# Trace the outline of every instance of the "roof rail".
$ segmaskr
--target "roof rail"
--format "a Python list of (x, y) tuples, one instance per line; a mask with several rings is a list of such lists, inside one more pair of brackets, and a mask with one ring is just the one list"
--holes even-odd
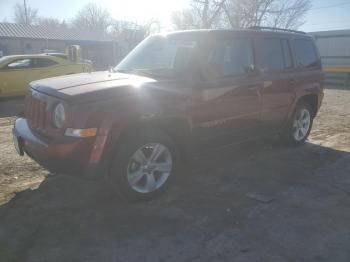
[(248, 29), (257, 30), (263, 30), (280, 31), (289, 32), (302, 34), (306, 34), (305, 32), (296, 30), (287, 29), (271, 27), (257, 26), (252, 26), (248, 27)]

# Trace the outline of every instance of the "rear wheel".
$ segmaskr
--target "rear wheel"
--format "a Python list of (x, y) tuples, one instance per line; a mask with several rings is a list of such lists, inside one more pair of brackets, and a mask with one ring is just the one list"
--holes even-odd
[(116, 155), (113, 160), (108, 176), (108, 180), (113, 188), (119, 191), (124, 196), (130, 199), (148, 199), (154, 197), (165, 190), (172, 180), (178, 164), (178, 155), (175, 146), (170, 138), (164, 133), (158, 130), (148, 128), (136, 133), (125, 140), (118, 148)]
[(284, 134), (284, 137), (287, 142), (288, 143), (292, 145), (299, 145), (303, 144), (309, 135), (312, 127), (313, 121), (312, 107), (308, 104), (303, 102), (300, 102), (296, 107), (295, 111), (290, 121), (289, 122)]

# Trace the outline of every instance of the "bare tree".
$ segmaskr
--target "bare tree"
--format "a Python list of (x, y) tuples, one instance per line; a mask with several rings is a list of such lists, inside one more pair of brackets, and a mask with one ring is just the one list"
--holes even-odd
[(189, 9), (187, 9), (175, 12), (172, 16), (172, 21), (176, 28), (177, 29), (193, 29), (210, 28), (214, 28), (219, 27), (220, 22), (223, 8), (227, 0), (191, 0)]
[(73, 20), (72, 25), (73, 23), (73, 26), (79, 29), (92, 31), (96, 33), (107, 33), (108, 29), (108, 28), (111, 24), (112, 20), (110, 14), (107, 9), (93, 3), (89, 3), (81, 9)]
[(38, 10), (30, 7), (26, 7), (25, 9), (25, 6), (18, 3), (17, 3), (14, 8), (14, 19), (16, 23), (21, 24), (26, 24), (31, 25), (37, 23), (38, 19), (39, 19), (38, 14)]
[(272, 10), (270, 10), (270, 17), (266, 23), (268, 26), (284, 28), (294, 29), (298, 28), (305, 23), (305, 17), (306, 13), (310, 10), (311, 6), (311, 0), (296, 0), (292, 1), (288, 0), (280, 0)]
[(186, 10), (180, 10), (173, 13), (171, 18), (172, 20), (173, 26), (174, 24), (175, 29), (180, 30), (184, 30), (195, 29), (200, 28), (200, 27), (197, 22), (198, 18), (194, 15), (193, 10), (189, 9), (184, 9)]
[(304, 23), (304, 16), (311, 7), (312, 0), (248, 0), (244, 1), (236, 0), (228, 0), (224, 7), (223, 7), (226, 18), (229, 27), (234, 28), (245, 28), (251, 26), (268, 26), (292, 29), (296, 29)]
[(161, 25), (159, 20), (155, 19), (151, 19), (141, 23), (137, 23), (129, 21), (123, 20), (113, 20), (110, 27), (109, 32), (109, 33), (113, 38), (120, 39), (137, 38), (140, 40), (152, 34), (161, 32), (160, 31)]
[(66, 28), (68, 27), (65, 21), (63, 19), (62, 21), (58, 19), (50, 17), (40, 17), (38, 20), (37, 24), (45, 27), (53, 29), (58, 28)]
[(251, 26), (256, 26), (261, 25), (263, 21), (266, 17), (266, 15), (271, 5), (275, 0), (249, 0), (245, 1), (235, 0), (228, 0), (226, 4), (223, 9), (226, 17), (226, 21), (228, 22), (228, 27), (235, 28), (245, 28)]
[(150, 19), (146, 21), (145, 21), (139, 25), (144, 34), (144, 38), (150, 35), (157, 33), (159, 33), (161, 28), (161, 24), (159, 20), (157, 19)]
[(305, 22), (304, 18), (306, 13), (311, 7), (312, 0), (224, 0), (192, 0), (189, 8), (173, 13), (172, 18), (173, 23), (176, 29), (218, 28), (246, 28), (252, 26), (268, 26), (293, 29), (297, 29)]

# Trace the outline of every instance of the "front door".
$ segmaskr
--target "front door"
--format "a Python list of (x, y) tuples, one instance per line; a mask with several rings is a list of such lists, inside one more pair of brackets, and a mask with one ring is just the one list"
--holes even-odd
[(28, 71), (31, 67), (31, 62), (32, 62), (30, 58), (20, 58), (10, 62), (1, 69), (0, 72), (1, 88), (3, 95), (10, 96), (24, 94), (29, 82), (29, 78)]
[(239, 142), (255, 136), (259, 133), (261, 106), (262, 105), (260, 91), (262, 83), (259, 76), (255, 72), (252, 40), (248, 38), (227, 38), (225, 39), (219, 39), (209, 48), (208, 57), (205, 58), (204, 64), (204, 80), (198, 84), (196, 92), (191, 109), (194, 134), (199, 142), (199, 145), (221, 146)]
[(46, 60), (50, 61), (49, 59), (43, 58), (20, 58), (10, 62), (1, 69), (1, 82), (3, 93), (10, 96), (13, 95), (20, 95), (25, 94), (28, 88), (30, 82), (41, 79), (46, 78), (50, 76)]

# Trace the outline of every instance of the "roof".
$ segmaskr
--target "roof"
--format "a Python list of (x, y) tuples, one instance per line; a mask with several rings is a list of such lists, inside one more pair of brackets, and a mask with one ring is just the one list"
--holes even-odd
[(52, 59), (57, 60), (57, 58), (61, 60), (61, 59), (66, 60), (66, 59), (59, 57), (46, 54), (30, 54), (26, 55), (13, 55), (5, 56), (1, 57), (1, 64), (5, 61), (13, 60), (18, 59), (27, 59), (40, 58), (47, 57)]
[(15, 58), (35, 58), (42, 57), (46, 57), (50, 56), (48, 57), (52, 56), (48, 54), (21, 54), (19, 55), (13, 55), (3, 56), (2, 58), (6, 57), (6, 58), (10, 59)]
[(11, 61), (18, 59), (27, 59), (40, 58), (47, 57), (53, 59), (57, 61), (57, 59), (62, 60), (66, 60), (58, 57), (45, 54), (29, 54), (27, 55), (14, 55), (4, 56), (0, 58), (0, 65), (4, 65), (3, 64), (8, 62)]
[(302, 32), (295, 31), (295, 32), (281, 30), (281, 29), (276, 30), (270, 29), (262, 29), (248, 28), (246, 29), (202, 29), (186, 30), (170, 32), (165, 35), (169, 35), (177, 36), (175, 35), (183, 36), (187, 35), (188, 36), (211, 36), (215, 37), (226, 36), (231, 36), (232, 34), (241, 35), (263, 35), (261, 36), (269, 35), (276, 36), (274, 35), (286, 36), (295, 35), (299, 37), (308, 38), (312, 37)]
[(348, 30), (335, 30), (325, 31), (311, 32), (308, 34), (318, 37), (349, 37), (350, 35), (350, 29)]
[(113, 42), (113, 41), (110, 37), (89, 31), (85, 31), (68, 28), (51, 28), (44, 26), (39, 26), (29, 25), (10, 23), (0, 23), (0, 38), (21, 38), (53, 40), (60, 40), (83, 41)]

